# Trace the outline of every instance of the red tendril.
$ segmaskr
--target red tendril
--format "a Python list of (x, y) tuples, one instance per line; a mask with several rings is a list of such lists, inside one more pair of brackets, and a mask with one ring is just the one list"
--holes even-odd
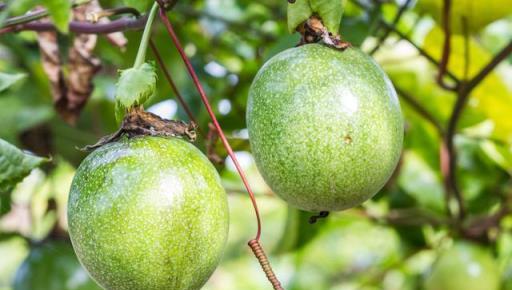
[(159, 15), (165, 26), (182, 59), (183, 60), (192, 79), (199, 93), (203, 103), (206, 108), (211, 119), (228, 154), (231, 158), (240, 176), (249, 195), (254, 208), (257, 221), (257, 233), (255, 239), (259, 241), (261, 234), (261, 220), (254, 194), (247, 180), (246, 176), (237, 159), (220, 125), (217, 120), (204, 90), (200, 82), (190, 61), (186, 55), (178, 38), (174, 31), (172, 25), (168, 19), (165, 10), (161, 7)]
[(218, 122), (207, 97), (190, 61), (186, 55), (178, 38), (174, 31), (172, 25), (166, 15), (164, 6), (160, 6), (159, 15), (186, 66), (189, 73), (200, 95), (202, 101), (207, 110), (209, 115), (228, 154), (231, 158), (239, 174), (250, 197), (255, 213), (257, 221), (257, 230), (256, 237), (247, 244), (252, 250), (255, 256), (258, 260), (268, 280), (272, 285), (275, 290), (283, 290), (282, 286), (273, 271), (269, 261), (260, 243), (259, 242), (261, 234), (261, 220), (258, 208), (254, 194), (247, 180), (246, 176), (237, 159), (219, 123)]

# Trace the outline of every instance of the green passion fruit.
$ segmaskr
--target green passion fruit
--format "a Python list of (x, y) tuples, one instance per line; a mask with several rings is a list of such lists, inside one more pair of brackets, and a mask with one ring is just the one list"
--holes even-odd
[(450, 248), (441, 253), (437, 260), (434, 264), (430, 274), (427, 277), (425, 281), (425, 290), (496, 290), (500, 289), (500, 275), (499, 269), (494, 259), (488, 250), (477, 245), (467, 242), (457, 242)]
[(212, 274), (221, 258), (228, 234), (228, 212), (227, 197), (215, 168), (199, 150), (188, 142), (176, 138), (146, 137), (135, 137), (104, 145), (90, 154), (80, 165), (73, 180), (68, 205), (69, 232), (76, 254), (89, 273), (104, 289), (119, 290), (163, 289), (184, 290), (200, 289)]
[(273, 57), (260, 69), (250, 88), (247, 110), (247, 123), (252, 151), (257, 165), (262, 175), (274, 192), (290, 204), (303, 210), (314, 211), (343, 210), (357, 205), (372, 197), (383, 187), (395, 169), (402, 149), (404, 124), (397, 95), (389, 78), (371, 58), (356, 48), (351, 48), (341, 51), (319, 44), (308, 44), (286, 50)]

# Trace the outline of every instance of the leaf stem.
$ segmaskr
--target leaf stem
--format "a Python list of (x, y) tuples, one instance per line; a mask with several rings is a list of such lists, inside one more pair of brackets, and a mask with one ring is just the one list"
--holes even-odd
[(133, 67), (136, 68), (140, 67), (145, 61), (146, 53), (148, 45), (150, 39), (151, 31), (152, 24), (159, 6), (157, 2), (155, 2), (152, 7), (149, 14), (144, 30), (143, 34), (137, 54), (134, 65)]

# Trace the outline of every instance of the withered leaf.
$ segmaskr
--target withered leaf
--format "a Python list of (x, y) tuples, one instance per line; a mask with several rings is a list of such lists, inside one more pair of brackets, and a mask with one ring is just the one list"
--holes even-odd
[[(39, 32), (38, 39), (43, 67), (50, 80), (54, 104), (55, 108), (61, 117), (67, 122), (71, 124), (75, 123), (92, 92), (94, 88), (92, 82), (94, 76), (101, 68), (101, 60), (92, 54), (96, 45), (98, 36), (93, 34), (78, 34), (74, 36), (73, 43), (68, 52), (67, 75), (64, 75), (62, 68), (63, 64), (60, 57), (57, 35), (57, 32)], [(73, 19), (77, 21), (87, 21), (89, 15), (102, 10), (102, 8), (97, 0), (95, 0), (78, 7), (73, 10)], [(126, 45), (127, 40), (122, 33), (112, 33), (107, 36), (111, 43), (122, 48)], [(98, 21), (101, 23), (109, 22), (108, 19), (103, 18)]]
[(41, 60), (43, 68), (50, 81), (52, 94), (55, 101), (66, 97), (67, 93), (67, 88), (62, 70), (62, 64), (60, 59), (58, 43), (57, 42), (57, 33), (52, 31), (46, 32), (40, 32), (37, 34), (37, 38), (41, 54)]

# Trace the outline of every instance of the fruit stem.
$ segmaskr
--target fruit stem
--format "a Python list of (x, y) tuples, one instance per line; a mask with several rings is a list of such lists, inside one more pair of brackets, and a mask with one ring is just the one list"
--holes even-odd
[(145, 61), (146, 53), (148, 45), (150, 39), (152, 24), (159, 6), (157, 2), (155, 2), (152, 7), (149, 14), (144, 30), (140, 43), (140, 44), (135, 61), (134, 66), (132, 67), (136, 68), (140, 67)]

